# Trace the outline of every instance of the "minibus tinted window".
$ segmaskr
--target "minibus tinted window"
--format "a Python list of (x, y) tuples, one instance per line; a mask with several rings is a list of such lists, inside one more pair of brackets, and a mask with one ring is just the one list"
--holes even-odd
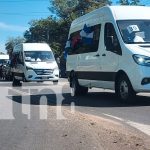
[(128, 44), (146, 43), (150, 43), (150, 20), (119, 20), (118, 22), (117, 20), (118, 27), (119, 29), (124, 42)]
[(28, 62), (42, 62), (54, 60), (54, 57), (51, 51), (27, 51), (23, 52), (25, 53), (25, 61)]
[(92, 52), (96, 52), (98, 50), (98, 46), (99, 42), (100, 34), (101, 25), (99, 24), (100, 25), (90, 26), (90, 32), (88, 33), (86, 33), (82, 30), (77, 31), (71, 34), (70, 37), (71, 46), (69, 50), (68, 49), (68, 53), (69, 55), (74, 54), (78, 54)]
[(113, 52), (117, 54), (122, 55), (121, 47), (119, 41), (114, 27), (112, 23), (106, 23), (105, 26), (104, 38), (104, 42), (106, 47), (106, 50), (109, 51)]

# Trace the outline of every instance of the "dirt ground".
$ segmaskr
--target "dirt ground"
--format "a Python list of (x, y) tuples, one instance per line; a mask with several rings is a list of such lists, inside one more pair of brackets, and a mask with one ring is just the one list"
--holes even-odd
[(62, 145), (67, 145), (64, 149), (73, 150), (103, 150), (150, 150), (150, 137), (141, 132), (137, 130), (122, 124), (122, 123), (103, 118), (85, 114), (77, 112), (71, 113), (71, 111), (63, 108), (62, 110), (63, 114), (66, 118), (65, 120), (61, 120), (56, 122), (56, 127), (62, 126), (61, 130), (62, 134), (62, 138), (64, 138), (64, 144)]

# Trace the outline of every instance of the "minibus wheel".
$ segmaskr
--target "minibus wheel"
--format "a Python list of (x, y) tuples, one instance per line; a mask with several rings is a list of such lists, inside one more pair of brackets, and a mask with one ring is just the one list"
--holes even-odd
[(73, 78), (71, 82), (71, 88), (70, 86), (71, 90), (71, 96), (74, 97), (78, 95), (79, 95), (79, 91), (78, 88), (79, 90), (79, 85), (76, 78)]
[(88, 90), (88, 87), (84, 87), (79, 85), (78, 81), (79, 80), (75, 77), (74, 76), (71, 82), (71, 88), (70, 86), (71, 90), (71, 96), (74, 97), (79, 95), (83, 95), (87, 94)]
[(119, 77), (117, 82), (116, 93), (117, 95), (122, 101), (127, 102), (132, 102), (136, 99), (134, 99), (136, 94), (132, 87), (132, 86), (127, 76), (125, 75), (123, 75)]

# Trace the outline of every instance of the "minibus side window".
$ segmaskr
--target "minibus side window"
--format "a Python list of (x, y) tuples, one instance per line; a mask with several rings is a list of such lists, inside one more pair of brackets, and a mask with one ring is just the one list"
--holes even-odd
[[(87, 53), (92, 52), (96, 52), (98, 49), (100, 34), (101, 26), (99, 23), (98, 25), (90, 26), (91, 31), (92, 32), (87, 34), (83, 33), (83, 29), (75, 32), (71, 34), (70, 33), (70, 38), (71, 46), (69, 50), (68, 51), (68, 55), (77, 54)], [(83, 36), (87, 35), (87, 37), (82, 37), (83, 34), (85, 35)]]
[(86, 42), (86, 39), (83, 39), (82, 41), (82, 45), (80, 51), (80, 53), (84, 53), (95, 52), (98, 50), (99, 41), (100, 35), (101, 25), (100, 24), (96, 25), (90, 27), (92, 31), (87, 37), (88, 37)]
[(110, 51), (120, 55), (122, 55), (121, 48), (119, 41), (117, 37), (117, 36), (116, 32), (112, 23), (106, 23), (105, 26), (104, 40), (107, 52), (108, 51)]
[(69, 38), (70, 42), (70, 46), (71, 45), (69, 49), (67, 50), (69, 55), (76, 54), (77, 54), (81, 46), (80, 47), (80, 43), (81, 45), (80, 40), (81, 42), (80, 37), (80, 31), (77, 31), (75, 32), (70, 35), (70, 40)]

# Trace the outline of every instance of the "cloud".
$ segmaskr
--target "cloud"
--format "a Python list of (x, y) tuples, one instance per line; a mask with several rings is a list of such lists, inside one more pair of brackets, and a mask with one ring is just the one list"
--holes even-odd
[(28, 29), (28, 28), (24, 26), (12, 25), (7, 24), (2, 22), (0, 22), (0, 29), (5, 30), (9, 31), (7, 30), (12, 31), (19, 32), (23, 32)]

